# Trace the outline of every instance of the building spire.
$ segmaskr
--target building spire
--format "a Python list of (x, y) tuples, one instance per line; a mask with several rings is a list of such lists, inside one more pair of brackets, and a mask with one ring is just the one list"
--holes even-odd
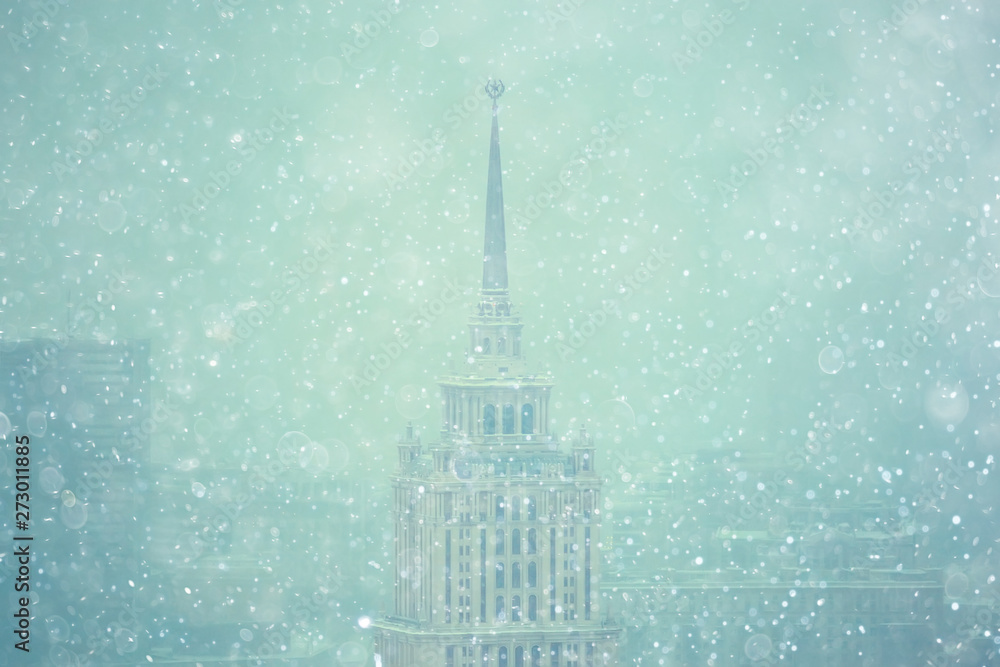
[(484, 291), (506, 291), (508, 287), (504, 216), (503, 211), (502, 177), (499, 144), (499, 137), (497, 113), (498, 108), (497, 100), (503, 93), (505, 89), (503, 82), (490, 80), (485, 87), (486, 92), (493, 101), (492, 110), (492, 123), (487, 190), (483, 282), (482, 287)]

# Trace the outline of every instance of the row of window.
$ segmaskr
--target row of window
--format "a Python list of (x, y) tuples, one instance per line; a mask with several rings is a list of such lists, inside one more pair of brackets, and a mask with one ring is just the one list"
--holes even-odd
[[(548, 493), (547, 508), (549, 518), (554, 518), (559, 514), (568, 519), (581, 512), (584, 517), (589, 517), (596, 503), (597, 495), (594, 490), (584, 490), (579, 497), (583, 507), (577, 507), (577, 495), (571, 492), (559, 494), (555, 492)], [(525, 519), (530, 522), (536, 521), (538, 516), (538, 505), (534, 494), (525, 498), (515, 495), (511, 497), (509, 503), (504, 495), (496, 494), (492, 502), (496, 521), (502, 522), (508, 519), (515, 522)], [(481, 521), (486, 521), (490, 507), (490, 492), (480, 491), (475, 505), (471, 495), (459, 496), (457, 512), (460, 520), (464, 522), (470, 522), (477, 512)], [(452, 493), (442, 494), (443, 511), (447, 519), (451, 517)], [(422, 496), (415, 488), (408, 491), (416, 500), (410, 501), (415, 507)], [(570, 527), (570, 536), (574, 528)]]
[[(506, 355), (506, 338), (502, 337), (499, 337), (496, 342), (496, 355)], [(479, 347), (482, 354), (492, 354), (491, 338), (485, 337)], [(512, 352), (514, 356), (518, 356), (520, 351), (519, 348), (519, 339), (515, 338)]]
[[(512, 651), (506, 647), (500, 647), (497, 651), (497, 663), (499, 667), (540, 667), (542, 658), (542, 647), (537, 644), (530, 647), (518, 646)], [(580, 658), (578, 644), (567, 644), (564, 648), (557, 644), (550, 644), (548, 655), (550, 667), (560, 667), (562, 658), (566, 659), (565, 667), (576, 667)], [(490, 648), (485, 646), (480, 649), (474, 646), (464, 646), (461, 650), (461, 667), (470, 667), (474, 665), (490, 663), (491, 652)], [(448, 647), (446, 651), (446, 667), (454, 667), (455, 652), (453, 647)], [(586, 654), (592, 660), (594, 653), (594, 644), (588, 642)], [(511, 654), (513, 654), (513, 665), (511, 665)]]
[[(519, 646), (514, 649), (514, 667), (525, 667), (526, 652), (524, 647)], [(541, 651), (540, 646), (536, 645), (531, 647), (530, 660), (531, 667), (536, 667), (540, 665), (541, 657)], [(507, 647), (501, 647), (498, 651), (498, 664), (502, 667), (508, 667), (509, 664)]]
[[(535, 521), (537, 518), (537, 511), (535, 497), (530, 495), (524, 501), (526, 517), (528, 521)], [(497, 521), (504, 521), (506, 517), (507, 504), (503, 495), (496, 495), (495, 514)], [(512, 496), (510, 503), (510, 512), (512, 521), (521, 521), (521, 508), (522, 502), (520, 496)]]
[[(483, 417), (483, 426), (484, 434), (489, 435), (497, 434), (497, 406), (488, 403), (484, 408)], [(508, 403), (502, 407), (501, 424), (503, 434), (515, 434), (515, 409), (513, 405)], [(533, 405), (529, 403), (524, 403), (521, 409), (521, 434), (533, 434)]]
[[(537, 551), (537, 532), (535, 528), (531, 528), (526, 531), (526, 538), (522, 544), (521, 530), (516, 528), (511, 531), (511, 555), (521, 555), (523, 546), (525, 554), (535, 554)], [(505, 537), (505, 531), (502, 529), (498, 529), (495, 536), (496, 542), (496, 555), (505, 555), (506, 542)]]
[[(510, 564), (510, 587), (516, 589), (521, 587), (522, 579), (522, 568), (520, 562), (515, 562)], [(533, 561), (528, 563), (527, 569), (526, 588), (535, 588), (537, 585), (537, 564)], [(506, 581), (506, 569), (504, 563), (496, 563), (496, 570), (495, 582), (497, 590), (505, 587)]]
[[(510, 618), (510, 622), (519, 622), (523, 620), (522, 616), (521, 599), (521, 595), (515, 595), (511, 597)], [(507, 611), (505, 603), (505, 598), (502, 594), (496, 597), (496, 618), (498, 622), (507, 622)], [(537, 597), (533, 595), (528, 596), (527, 621), (533, 621), (537, 620)]]

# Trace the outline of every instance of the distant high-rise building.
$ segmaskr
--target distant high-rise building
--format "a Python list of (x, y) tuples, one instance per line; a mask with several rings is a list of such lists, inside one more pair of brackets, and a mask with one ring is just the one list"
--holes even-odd
[(522, 322), (509, 298), (496, 98), (504, 91), (502, 82), (486, 86), (494, 101), (487, 190), (484, 263), (480, 300), (468, 322), (469, 344), (463, 370), (440, 379), (443, 419), (438, 441), (424, 448), (410, 425), (399, 444), (399, 468), (393, 479), (395, 542), (395, 596), (390, 613), (376, 623), (376, 664), (385, 667), (498, 665), (502, 667), (557, 667), (615, 665), (620, 629), (609, 622), (601, 607), (601, 480), (595, 469), (595, 443), (582, 429), (567, 452), (549, 431), (549, 400), (553, 382), (549, 376), (531, 370), (522, 353)]
[[(144, 552), (144, 503), (146, 487), (139, 472), (149, 459), (148, 437), (167, 416), (164, 406), (154, 409), (150, 399), (149, 342), (141, 340), (94, 341), (69, 338), (40, 338), (0, 342), (0, 425), (11, 443), (14, 435), (29, 437), (30, 521), (25, 529), (4, 524), (8, 534), (29, 535), (32, 553), (31, 610), (35, 623), (30, 653), (59, 664), (136, 664), (146, 652), (148, 569)], [(13, 458), (7, 460), (9, 480), (13, 479)], [(14, 519), (11, 511), (3, 520)]]

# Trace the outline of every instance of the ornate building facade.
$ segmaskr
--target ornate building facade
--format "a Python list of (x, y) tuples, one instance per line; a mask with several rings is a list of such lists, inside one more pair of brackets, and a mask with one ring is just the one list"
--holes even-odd
[(393, 478), (395, 547), (395, 597), (390, 612), (376, 623), (376, 664), (386, 667), (497, 665), (501, 667), (560, 667), (616, 665), (619, 632), (601, 606), (601, 480), (595, 469), (595, 446), (583, 429), (566, 450), (549, 430), (550, 376), (532, 371), (522, 352), (522, 322), (509, 296), (496, 98), (503, 92), (502, 83), (486, 86), (494, 101), (487, 192), (483, 280), (479, 301), (468, 321), (469, 339), (464, 370), (439, 379), (443, 410), (437, 442), (424, 447), (410, 425), (398, 446), (398, 469)]

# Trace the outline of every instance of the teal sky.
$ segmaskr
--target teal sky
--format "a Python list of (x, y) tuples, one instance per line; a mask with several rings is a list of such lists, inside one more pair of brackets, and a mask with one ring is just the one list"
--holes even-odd
[[(694, 452), (800, 452), (811, 430), (833, 432), (836, 451), (814, 456), (792, 484), (795, 494), (830, 479), (821, 496), (849, 483), (856, 493), (884, 493), (883, 467), (918, 489), (930, 481), (926, 461), (947, 451), (990, 471), (1000, 442), (996, 405), (1000, 362), (1000, 240), (995, 126), (1000, 18), (988, 1), (674, 2), (257, 3), (219, 2), (12, 4), (0, 18), (0, 141), (0, 335), (151, 338), (155, 394), (182, 406), (156, 437), (159, 460), (237, 463), (259, 456), (288, 431), (302, 431), (338, 456), (338, 475), (362, 476), (381, 489), (395, 463), (394, 439), (409, 419), (429, 435), (439, 427), (435, 377), (463, 358), (467, 315), (480, 281), (490, 112), (480, 91), (489, 78), (504, 79), (500, 126), (512, 299), (525, 317), (529, 358), (557, 379), (552, 415), (561, 434), (585, 423), (598, 433), (605, 457), (626, 450), (630, 480), (650, 461)], [(977, 517), (954, 530), (963, 546), (988, 533), (994, 494), (984, 487), (954, 509)], [(365, 375), (383, 353), (392, 359)]]

